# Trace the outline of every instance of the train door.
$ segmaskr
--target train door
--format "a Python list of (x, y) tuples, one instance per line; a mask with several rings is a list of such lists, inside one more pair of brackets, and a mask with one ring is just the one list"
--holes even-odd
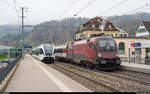
[(136, 48), (135, 51), (135, 62), (140, 63), (141, 63), (141, 48)]
[(40, 60), (43, 60), (44, 56), (44, 53), (42, 48), (38, 49), (39, 51), (38, 50)]

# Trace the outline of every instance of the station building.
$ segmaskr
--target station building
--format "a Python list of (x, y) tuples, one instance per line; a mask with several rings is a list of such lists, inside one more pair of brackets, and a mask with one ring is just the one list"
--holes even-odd
[[(120, 29), (114, 25), (110, 21), (103, 19), (99, 17), (96, 17), (92, 19), (85, 23), (80, 25), (80, 26), (75, 34), (75, 39), (77, 40), (90, 38), (92, 35), (93, 34), (97, 34), (104, 33), (105, 36), (112, 36), (116, 42), (117, 43), (118, 51), (118, 55), (121, 59), (122, 61), (127, 62), (134, 62), (145, 63), (145, 59), (146, 57), (150, 57), (150, 40), (147, 40), (147, 38), (143, 37), (128, 37), (128, 33), (125, 31)], [(133, 43), (137, 45), (138, 44), (139, 44), (138, 47), (131, 47), (131, 43), (133, 46)], [(146, 41), (146, 44), (145, 42)], [(145, 46), (146, 45), (148, 46)]]

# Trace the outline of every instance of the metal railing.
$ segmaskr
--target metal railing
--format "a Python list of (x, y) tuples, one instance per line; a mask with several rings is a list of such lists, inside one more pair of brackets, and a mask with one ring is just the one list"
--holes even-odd
[(134, 58), (130, 57), (130, 59), (128, 58), (129, 59), (128, 62), (130, 63), (134, 63), (145, 64), (146, 62), (145, 63), (145, 58)]
[(22, 56), (21, 55), (19, 56), (13, 61), (8, 62), (8, 66), (0, 70), (0, 84), (2, 84), (2, 82), (5, 78), (10, 72), (17, 63), (21, 58)]

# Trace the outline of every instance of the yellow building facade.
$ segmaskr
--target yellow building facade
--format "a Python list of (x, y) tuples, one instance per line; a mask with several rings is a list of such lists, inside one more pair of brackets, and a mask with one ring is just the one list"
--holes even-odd
[[(135, 62), (138, 60), (140, 60), (139, 64), (140, 63), (145, 61), (144, 60), (146, 56), (146, 49), (148, 48), (135, 48), (129, 49), (129, 47), (130, 43), (134, 42), (138, 42), (136, 43), (143, 41), (148, 40), (144, 38), (130, 37), (128, 37), (128, 33), (116, 27), (110, 22), (106, 20), (107, 21), (103, 21), (105, 20), (98, 17), (96, 17), (92, 19), (86, 23), (81, 26), (75, 34), (75, 38), (76, 40), (81, 39), (87, 39), (91, 37), (93, 33), (94, 34), (100, 34), (102, 33), (107, 36), (108, 35), (113, 37), (113, 38), (116, 42), (118, 51), (118, 55), (121, 59), (121, 60), (125, 62), (129, 62), (130, 61), (129, 58), (134, 58)], [(105, 26), (103, 24), (103, 22), (105, 22)], [(105, 27), (102, 29), (101, 28), (103, 26)], [(149, 52), (150, 54), (150, 50), (149, 48)]]
[[(141, 59), (142, 57), (144, 59), (146, 56), (146, 48), (137, 48), (138, 49), (139, 49), (141, 53), (139, 54), (136, 53), (136, 48), (132, 48), (129, 49), (129, 47), (130, 43), (135, 42), (139, 42), (147, 40), (148, 39), (143, 38), (129, 37), (124, 38), (118, 37), (114, 37), (114, 39), (116, 42), (118, 50), (118, 55), (122, 60), (123, 61), (128, 62), (129, 57), (132, 58), (134, 58), (133, 54), (131, 53), (135, 52), (135, 59), (139, 59), (139, 55)], [(124, 49), (121, 49), (122, 51), (120, 54), (119, 50), (120, 52), (120, 46), (119, 48), (120, 44), (124, 45)]]

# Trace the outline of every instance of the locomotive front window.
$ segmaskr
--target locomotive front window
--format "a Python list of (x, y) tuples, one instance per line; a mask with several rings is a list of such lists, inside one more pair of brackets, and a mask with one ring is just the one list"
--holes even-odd
[(45, 51), (46, 54), (51, 54), (53, 51), (53, 47), (49, 47), (49, 49), (47, 46), (45, 49), (44, 47)]
[(107, 47), (105, 46), (115, 47), (115, 42), (112, 40), (100, 40), (99, 43), (101, 47)]
[(115, 44), (113, 40), (108, 40), (109, 44), (111, 47), (115, 47)]
[(99, 43), (101, 47), (106, 47), (107, 45), (107, 41), (105, 40), (100, 40)]

